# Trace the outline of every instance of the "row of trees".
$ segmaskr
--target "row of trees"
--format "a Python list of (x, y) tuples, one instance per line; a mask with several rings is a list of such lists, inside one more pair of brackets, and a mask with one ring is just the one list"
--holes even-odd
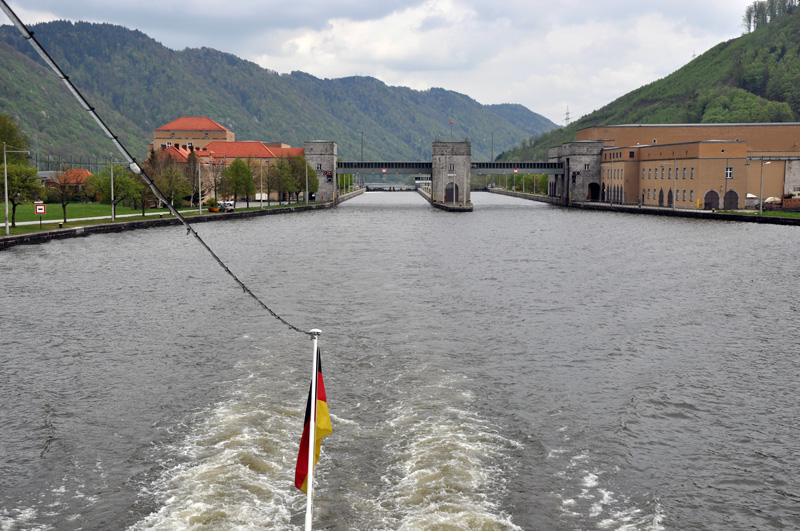
[(743, 18), (743, 25), (748, 33), (766, 25), (770, 22), (785, 15), (791, 14), (797, 6), (797, 0), (758, 0), (747, 6)]
[[(213, 198), (231, 198), (235, 201), (243, 199), (249, 204), (257, 192), (263, 193), (269, 203), (275, 196), (284, 201), (298, 200), (302, 192), (317, 193), (319, 183), (315, 171), (302, 156), (279, 160), (267, 165), (260, 160), (236, 158), (230, 165), (218, 164), (201, 164), (193, 152), (187, 164), (178, 165), (169, 159), (161, 160), (152, 153), (144, 169), (168, 201), (177, 207), (188, 201), (194, 205), (200, 200), (199, 175), (202, 181), (203, 195), (208, 196), (213, 192)], [(113, 176), (113, 201), (115, 206), (122, 203), (145, 212), (146, 208), (155, 203), (156, 197), (148, 186), (126, 166), (112, 163), (84, 180), (79, 178), (65, 166), (51, 176), (46, 187), (40, 179), (35, 168), (29, 165), (29, 142), (11, 116), (0, 114), (0, 142), (6, 145), (8, 168), (4, 168), (0, 159), (0, 171), (7, 175), (11, 226), (15, 226), (16, 208), (24, 203), (42, 200), (61, 205), (65, 223), (67, 219), (67, 207), (70, 202), (100, 201), (108, 204), (112, 202), (112, 172)], [(5, 185), (0, 182), (0, 191), (5, 192)]]
[[(292, 198), (298, 199), (300, 193), (306, 190), (306, 170), (308, 170), (308, 193), (316, 193), (318, 186), (316, 171), (309, 167), (305, 158), (301, 156), (285, 159), (281, 158), (270, 164), (264, 164), (261, 160), (236, 158), (230, 165), (219, 163), (201, 163), (192, 151), (187, 164), (176, 164), (170, 159), (160, 160), (153, 152), (144, 169), (165, 198), (174, 206), (181, 206), (186, 202), (195, 206), (201, 199), (201, 191), (205, 201), (231, 198), (235, 201), (246, 200), (248, 208), (257, 195), (263, 193), (269, 203), (274, 195), (290, 202)], [(138, 203), (144, 211), (147, 203), (156, 199), (148, 187), (126, 167), (114, 166), (114, 179), (115, 203), (130, 201), (136, 209)], [(95, 195), (103, 202), (110, 202), (110, 181), (111, 173), (110, 166), (90, 178), (87, 190)]]

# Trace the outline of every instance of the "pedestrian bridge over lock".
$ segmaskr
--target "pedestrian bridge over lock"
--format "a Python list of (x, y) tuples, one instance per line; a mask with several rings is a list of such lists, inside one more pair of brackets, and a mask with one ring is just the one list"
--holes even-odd
[(320, 184), (319, 191), (322, 197), (336, 198), (338, 191), (338, 174), (357, 175), (357, 181), (363, 182), (363, 176), (393, 174), (421, 176), (422, 180), (420, 191), (433, 206), (450, 211), (472, 211), (472, 206), (470, 195), (471, 175), (529, 175), (533, 174), (562, 175), (566, 172), (562, 162), (472, 162), (471, 157), (471, 145), (469, 141), (449, 142), (435, 141), (432, 146), (432, 161), (338, 161), (336, 143), (327, 141), (315, 141), (305, 143), (306, 159), (317, 171)]
[[(372, 175), (391, 174), (414, 175), (433, 175), (433, 162), (367, 161), (338, 161), (336, 168), (337, 174), (355, 174)], [(536, 162), (470, 162), (470, 174), (485, 175), (494, 175), (513, 174), (528, 175), (537, 174), (560, 175), (564, 174), (564, 163)]]

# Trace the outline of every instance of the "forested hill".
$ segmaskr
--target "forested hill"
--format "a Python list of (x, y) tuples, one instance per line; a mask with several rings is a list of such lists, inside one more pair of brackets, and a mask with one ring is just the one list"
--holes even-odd
[[(362, 137), (364, 156), (395, 160), (429, 159), (433, 139), (449, 139), (451, 134), (457, 139), (470, 138), (475, 160), (487, 160), (490, 156), (492, 134), (496, 153), (557, 127), (554, 123), (520, 105), (482, 105), (465, 95), (441, 89), (421, 91), (389, 86), (371, 77), (319, 79), (305, 73), (278, 74), (232, 55), (206, 48), (172, 51), (140, 32), (109, 24), (58, 21), (31, 26), (35, 35), (136, 157), (143, 156), (154, 129), (181, 116), (208, 116), (234, 131), (238, 140), (282, 141), (297, 146), (310, 139), (332, 139), (338, 142), (340, 157), (360, 158)], [(17, 117), (32, 146), (46, 154), (66, 156), (107, 156), (114, 146), (103, 137), (94, 121), (82, 111), (59, 79), (48, 69), (14, 27), (0, 26), (0, 111)]]
[(612, 124), (687, 123), (743, 123), (800, 121), (800, 9), (795, 9), (760, 25), (757, 29), (738, 38), (719, 44), (669, 76), (633, 91), (562, 129), (526, 141), (498, 157), (503, 160), (540, 158), (545, 157), (548, 148), (575, 139), (577, 131), (587, 127)]

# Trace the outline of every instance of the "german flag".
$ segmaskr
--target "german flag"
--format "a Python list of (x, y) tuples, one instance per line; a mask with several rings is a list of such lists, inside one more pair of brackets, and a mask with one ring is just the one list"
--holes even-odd
[[(320, 352), (318, 348), (317, 355), (317, 388), (316, 415), (314, 465), (319, 461), (321, 449), (321, 439), (333, 432), (327, 404), (322, 372)], [(309, 391), (303, 431), (296, 465), (295, 486), (303, 492), (307, 492), (308, 458), (311, 405), (311, 396), (312, 392), (310, 387)]]

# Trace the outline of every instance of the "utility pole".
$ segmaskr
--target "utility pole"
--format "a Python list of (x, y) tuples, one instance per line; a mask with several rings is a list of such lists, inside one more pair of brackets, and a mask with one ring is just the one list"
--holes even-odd
[(110, 173), (111, 195), (111, 208), (112, 208), (111, 212), (112, 222), (115, 222), (115, 207), (114, 184), (114, 170), (113, 153), (110, 156)]

